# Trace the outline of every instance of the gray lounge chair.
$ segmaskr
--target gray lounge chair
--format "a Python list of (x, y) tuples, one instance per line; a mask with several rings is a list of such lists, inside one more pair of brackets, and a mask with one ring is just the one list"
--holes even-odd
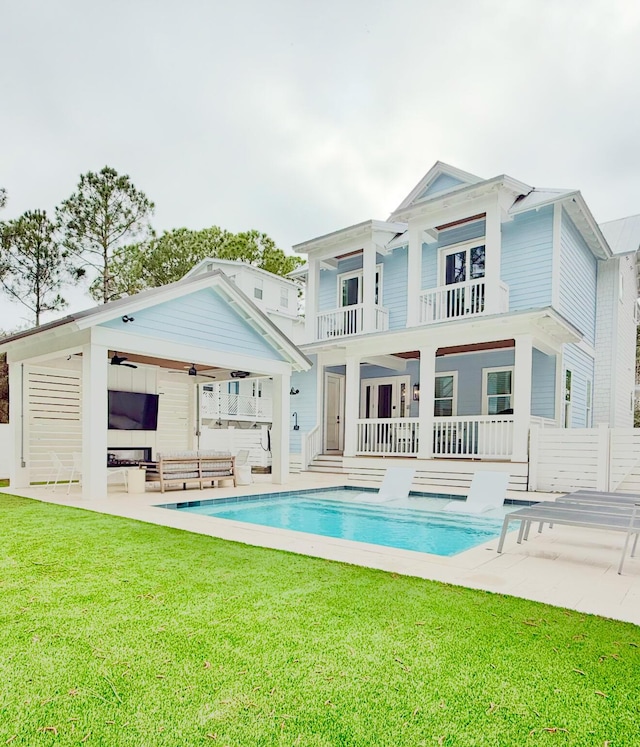
[(640, 502), (630, 505), (599, 505), (583, 503), (567, 503), (543, 502), (515, 511), (505, 516), (497, 551), (501, 554), (510, 522), (521, 521), (517, 543), (521, 544), (528, 535), (531, 522), (536, 522), (625, 532), (626, 536), (619, 563), (618, 574), (622, 573), (624, 561), (631, 535), (635, 535), (632, 557), (634, 556), (638, 537), (640, 533)]

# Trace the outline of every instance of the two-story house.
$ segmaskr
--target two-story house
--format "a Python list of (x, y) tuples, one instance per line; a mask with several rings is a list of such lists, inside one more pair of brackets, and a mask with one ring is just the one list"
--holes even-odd
[(532, 423), (548, 427), (632, 426), (636, 311), (636, 248), (631, 241), (608, 242), (606, 237), (620, 234), (613, 223), (599, 227), (578, 190), (538, 189), (505, 175), (485, 180), (438, 161), (385, 221), (370, 220), (300, 243), (293, 250), (307, 256), (307, 266), (292, 275), (305, 278), (305, 342), (300, 346), (314, 364), (311, 370), (293, 375), (299, 429), (291, 434), (291, 448), (305, 466), (320, 455), (333, 455), (332, 463), (356, 474), (385, 467), (389, 457), (409, 458), (427, 480), (445, 485), (468, 478), (480, 461), (510, 472), (512, 487), (526, 486), (529, 429)]

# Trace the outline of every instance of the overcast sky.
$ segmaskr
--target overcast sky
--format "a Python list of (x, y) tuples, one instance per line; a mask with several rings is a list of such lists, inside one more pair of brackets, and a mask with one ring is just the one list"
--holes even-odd
[[(73, 192), (80, 174), (109, 165), (126, 174), (156, 203), (154, 228), (221, 226), (234, 232), (255, 227), (270, 234), (282, 248), (369, 218), (385, 219), (438, 159), (486, 178), (505, 173), (534, 186), (580, 188), (599, 223), (640, 212), (640, 4), (635, 0), (322, 0), (200, 0), (102, 0), (0, 0), (0, 185), (8, 189), (9, 201), (0, 218), (11, 219), (28, 209), (50, 209)], [(24, 323), (27, 311), (0, 301), (0, 329)], [(90, 300), (74, 292), (72, 309), (91, 306)]]

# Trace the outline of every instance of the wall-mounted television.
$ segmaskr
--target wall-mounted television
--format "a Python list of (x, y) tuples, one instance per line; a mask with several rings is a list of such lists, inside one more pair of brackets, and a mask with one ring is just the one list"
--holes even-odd
[(145, 430), (152, 431), (157, 429), (159, 395), (132, 392), (108, 390), (108, 428), (116, 430)]

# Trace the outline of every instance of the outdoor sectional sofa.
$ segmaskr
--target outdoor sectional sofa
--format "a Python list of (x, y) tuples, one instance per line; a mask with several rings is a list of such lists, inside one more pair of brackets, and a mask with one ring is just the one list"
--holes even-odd
[(161, 492), (165, 492), (166, 486), (181, 486), (186, 489), (187, 485), (197, 485), (200, 489), (216, 483), (223, 479), (233, 479), (234, 487), (236, 483), (235, 458), (229, 452), (209, 451), (183, 451), (179, 452), (159, 453), (155, 462), (141, 462), (140, 467), (146, 470), (146, 482), (159, 483)]

